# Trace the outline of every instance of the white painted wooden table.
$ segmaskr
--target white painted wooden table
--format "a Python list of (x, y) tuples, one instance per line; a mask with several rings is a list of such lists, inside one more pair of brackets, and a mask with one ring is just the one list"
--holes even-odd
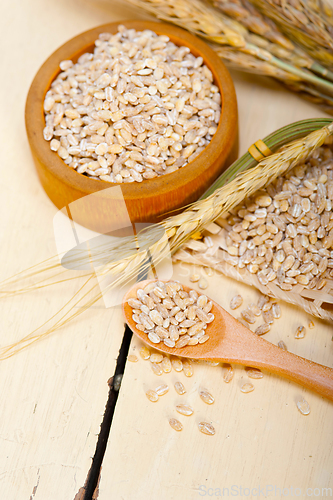
[[(206, 496), (236, 496), (280, 498), (295, 495), (325, 497), (325, 488), (333, 488), (332, 479), (333, 462), (332, 433), (333, 404), (316, 395), (270, 374), (255, 382), (255, 392), (243, 395), (238, 386), (247, 376), (242, 368), (235, 368), (235, 379), (229, 384), (223, 383), (221, 366), (195, 365), (192, 379), (173, 372), (159, 378), (152, 373), (149, 363), (140, 359), (138, 363), (127, 363), (103, 463), (98, 496), (100, 500), (193, 500)], [(64, 329), (16, 356), (0, 363), (0, 499), (5, 500), (73, 500), (85, 483), (95, 448), (108, 394), (108, 379), (113, 375), (124, 328), (120, 311), (96, 306)], [(144, 16), (123, 5), (73, 0), (50, 2), (22, 1), (1, 5), (1, 118), (0, 122), (1, 156), (0, 280), (56, 254), (52, 221), (57, 211), (43, 191), (35, 172), (24, 129), (24, 105), (27, 92), (35, 72), (51, 52), (74, 35), (102, 23)], [(300, 119), (325, 116), (320, 110), (267, 79), (233, 72), (239, 104), (240, 154), (256, 140), (284, 125)], [(51, 316), (78, 287), (75, 281), (39, 292), (0, 301), (0, 344), (4, 345), (22, 337)], [(274, 344), (283, 338), (292, 352), (331, 366), (333, 358), (332, 327), (318, 320), (303, 340), (295, 340), (292, 333), (298, 324), (308, 324), (309, 317), (296, 308), (282, 304), (282, 315), (267, 336)], [(215, 273), (206, 292), (227, 308), (231, 297), (239, 291), (248, 303), (256, 297), (256, 291)], [(167, 416), (175, 415), (174, 404), (184, 400), (195, 407), (194, 417), (183, 417), (184, 431), (178, 434), (169, 427)], [(156, 404), (149, 403), (144, 394), (145, 388), (153, 388), (163, 382), (170, 384), (170, 391)], [(214, 437), (201, 435), (196, 427), (199, 419), (212, 421), (217, 431)], [(206, 386), (216, 397), (215, 405), (207, 407), (198, 397), (197, 388)], [(306, 418), (295, 408), (295, 398), (302, 393), (311, 405), (311, 413)], [(175, 266), (174, 275), (187, 284), (190, 270), (183, 266)], [(187, 394), (179, 397), (171, 386), (178, 379), (186, 385)], [(139, 343), (133, 339), (130, 352), (138, 353)]]

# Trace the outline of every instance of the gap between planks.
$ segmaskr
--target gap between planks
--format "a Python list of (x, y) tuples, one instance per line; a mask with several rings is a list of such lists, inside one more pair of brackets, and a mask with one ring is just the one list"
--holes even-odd
[(114, 413), (118, 397), (120, 386), (117, 384), (115, 388), (115, 381), (117, 377), (123, 375), (126, 363), (128, 353), (132, 337), (132, 332), (126, 324), (125, 329), (117, 360), (115, 371), (113, 375), (108, 381), (109, 389), (108, 398), (106, 403), (105, 410), (99, 433), (94, 455), (92, 459), (92, 464), (87, 476), (85, 484), (78, 492), (73, 500), (98, 500), (98, 488), (101, 469), (110, 432)]

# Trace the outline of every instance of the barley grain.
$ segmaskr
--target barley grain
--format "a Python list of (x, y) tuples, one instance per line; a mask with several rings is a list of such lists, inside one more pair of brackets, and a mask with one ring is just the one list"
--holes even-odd
[(155, 389), (155, 391), (159, 397), (160, 396), (165, 395), (169, 390), (169, 389), (168, 385), (164, 384), (163, 384), (159, 386)]
[(281, 316), (281, 309), (279, 304), (277, 303), (276, 303), (272, 305), (272, 312), (274, 319), (279, 319)]
[(206, 334), (202, 336), (199, 339), (198, 343), (201, 344), (206, 343), (204, 342), (208, 341), (209, 337), (210, 336)]
[(156, 326), (155, 328), (155, 332), (160, 339), (165, 339), (169, 338), (169, 331), (161, 326)]
[(246, 372), (249, 378), (255, 379), (259, 379), (263, 378), (263, 373), (258, 369), (250, 367), (245, 367)]
[(164, 373), (168, 373), (171, 372), (172, 365), (171, 364), (170, 359), (166, 356), (164, 356), (162, 361), (161, 362), (161, 367)]
[(199, 320), (204, 323), (210, 323), (211, 321), (211, 316), (203, 311), (204, 310), (198, 307), (196, 310), (196, 314)]
[(261, 311), (259, 307), (255, 304), (254, 303), (250, 303), (248, 307), (249, 310), (257, 317), (259, 317), (261, 315)]
[(202, 289), (206, 289), (208, 286), (208, 282), (205, 278), (201, 278), (198, 284), (199, 288)]
[(307, 415), (311, 412), (309, 404), (304, 398), (299, 398), (296, 403), (297, 407), (301, 414), (306, 415)]
[(288, 350), (286, 344), (285, 345), (284, 340), (283, 342), (282, 340), (278, 342), (278, 347), (279, 347), (284, 350), (286, 351)]
[(150, 318), (156, 325), (161, 326), (163, 325), (163, 319), (162, 315), (156, 310), (154, 309), (149, 312), (149, 316)]
[(214, 403), (214, 397), (206, 390), (208, 389), (203, 389), (199, 391), (200, 398), (201, 398), (203, 402), (210, 405)]
[(215, 315), (212, 313), (208, 313), (207, 317), (208, 317), (206, 324), (207, 322), (208, 324), (212, 322), (215, 318)]
[(244, 320), (248, 323), (253, 324), (256, 322), (256, 318), (253, 312), (252, 312), (249, 308), (242, 311), (241, 310), (241, 315)]
[(185, 334), (175, 343), (175, 347), (178, 348), (186, 347), (185, 346), (189, 344), (188, 343), (190, 339), (190, 336), (186, 334)]
[(149, 333), (148, 334), (148, 338), (151, 342), (156, 344), (160, 343), (161, 339), (156, 333), (152, 332), (151, 332)]
[(176, 319), (178, 323), (184, 321), (186, 316), (186, 315), (185, 311), (181, 310), (179, 310), (179, 312), (175, 314), (175, 319)]
[(153, 322), (147, 314), (143, 313), (142, 312), (139, 316), (140, 323), (148, 330), (153, 330), (154, 326), (154, 324)]
[(234, 310), (241, 306), (243, 302), (243, 299), (241, 295), (237, 295), (233, 297), (230, 302), (230, 307), (233, 311)]
[(140, 350), (139, 352), (141, 357), (143, 358), (141, 359), (148, 360), (150, 357), (150, 350), (145, 346), (143, 346)]
[(190, 281), (194, 283), (199, 281), (201, 276), (198, 274), (192, 274), (190, 277)]
[(183, 371), (186, 377), (190, 377), (193, 376), (193, 368), (191, 362), (187, 360), (183, 360), (182, 362), (183, 366)]
[(162, 326), (164, 329), (168, 329), (170, 325), (170, 318), (169, 317), (165, 319), (164, 318), (162, 325)]
[(198, 297), (197, 302), (198, 307), (203, 308), (206, 306), (208, 301), (207, 296), (203, 295), (202, 295)]
[(162, 354), (156, 353), (152, 353), (150, 356), (150, 361), (153, 363), (161, 363), (164, 357)]
[(152, 390), (147, 390), (146, 393), (147, 398), (152, 402), (157, 402), (159, 398), (158, 393)]
[(299, 326), (296, 330), (295, 335), (294, 335), (296, 339), (301, 339), (305, 337), (306, 331), (305, 327), (303, 326)]
[(208, 301), (206, 305), (203, 307), (203, 311), (209, 315), (210, 312), (213, 306), (213, 304), (211, 300), (209, 301)]
[(249, 382), (244, 382), (246, 383), (243, 383), (241, 387), (241, 391), (244, 393), (248, 393), (253, 391), (254, 389), (254, 388), (253, 384)]
[(172, 358), (171, 361), (172, 366), (174, 370), (178, 372), (182, 371), (183, 367), (182, 361), (180, 359), (176, 358)]
[(191, 416), (194, 412), (193, 408), (189, 405), (185, 404), (178, 404), (180, 405), (176, 405), (176, 411), (181, 414), (187, 416)]
[(270, 311), (272, 307), (273, 304), (270, 299), (269, 301), (264, 304), (262, 308), (262, 313)]
[(151, 363), (151, 368), (154, 374), (160, 376), (164, 373), (163, 372), (161, 365), (160, 367), (160, 364), (155, 363)]
[(181, 422), (174, 418), (170, 418), (169, 421), (170, 426), (175, 430), (179, 432), (180, 430), (181, 432), (183, 428), (183, 424), (182, 426)]
[(223, 367), (223, 371), (224, 371), (223, 375), (223, 379), (225, 383), (230, 383), (233, 378), (234, 374), (234, 372), (232, 366), (227, 364), (224, 364)]
[(176, 392), (180, 395), (182, 395), (186, 393), (186, 390), (184, 386), (181, 382), (176, 382), (174, 385)]
[(256, 328), (255, 333), (258, 335), (263, 335), (270, 331), (270, 324), (266, 323), (264, 323)]
[(127, 356), (127, 360), (131, 362), (137, 362), (138, 360), (137, 356), (132, 354)]
[(269, 311), (265, 311), (262, 313), (263, 319), (265, 323), (270, 325), (273, 324), (274, 320), (274, 318), (273, 314), (271, 310), (267, 310)]
[(210, 423), (206, 422), (200, 422), (198, 425), (199, 431), (207, 435), (214, 435), (215, 433), (216, 432), (214, 427)]

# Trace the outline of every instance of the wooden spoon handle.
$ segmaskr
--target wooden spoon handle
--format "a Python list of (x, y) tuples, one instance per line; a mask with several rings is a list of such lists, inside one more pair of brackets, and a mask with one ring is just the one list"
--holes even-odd
[[(262, 368), (286, 378), (303, 386), (313, 390), (323, 396), (333, 401), (333, 369), (285, 351), (276, 346), (270, 344), (269, 349), (265, 348), (261, 355), (256, 348), (256, 356), (250, 355), (246, 358), (230, 360), (232, 362), (243, 364), (253, 367)], [(270, 343), (265, 341), (266, 345)]]
[(333, 369), (314, 362), (285, 351), (283, 357), (277, 356), (275, 360), (271, 360), (270, 364), (267, 367), (270, 371), (285, 377), (308, 388), (333, 401)]
[(275, 373), (315, 391), (328, 399), (333, 400), (333, 369), (301, 357), (284, 350), (256, 335), (251, 332), (228, 314), (224, 316), (225, 328), (224, 339), (218, 349), (219, 358), (228, 357), (230, 362), (234, 362), (249, 366), (266, 369), (271, 372)]

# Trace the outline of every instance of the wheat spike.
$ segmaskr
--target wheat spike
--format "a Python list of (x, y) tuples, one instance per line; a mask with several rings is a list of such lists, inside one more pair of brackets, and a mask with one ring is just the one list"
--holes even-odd
[(216, 52), (225, 62), (230, 67), (243, 71), (272, 77), (283, 82), (299, 82), (298, 78), (285, 71), (274, 66), (266, 61), (260, 60), (251, 55), (240, 52), (238, 49), (231, 47), (227, 47), (211, 44), (211, 46)]
[(265, 76), (270, 76), (276, 79), (290, 90), (297, 93), (305, 99), (317, 104), (328, 114), (333, 115), (333, 97), (324, 94), (315, 88), (300, 82), (297, 78), (265, 61), (259, 60), (251, 55), (245, 54), (234, 48), (215, 45), (210, 45), (225, 62), (228, 67), (234, 69)]
[(324, 78), (320, 78), (311, 72), (282, 60), (277, 57), (264, 48), (248, 41), (249, 33), (246, 27), (237, 21), (219, 12), (209, 5), (205, 4), (199, 0), (178, 0), (175, 2), (172, 0), (126, 0), (131, 4), (153, 14), (157, 17), (164, 20), (178, 25), (211, 42), (218, 44), (237, 48), (241, 51), (258, 59), (289, 73), (291, 80), (296, 79), (313, 85), (329, 95), (333, 95), (333, 84)]
[[(299, 44), (314, 58), (322, 62), (324, 66), (333, 66), (333, 40), (332, 17), (332, 8), (327, 1), (325, 4), (308, 2), (301, 0), (295, 0), (292, 2), (287, 2), (279, 0), (250, 0), (263, 14), (271, 18), (290, 39)], [(325, 9), (330, 14), (326, 16)]]
[(270, 19), (264, 16), (257, 10), (253, 6), (253, 5), (246, 0), (212, 0), (211, 2), (215, 7), (226, 15), (238, 21), (242, 24), (250, 31), (265, 38), (273, 43), (276, 43), (282, 47), (289, 50), (294, 50), (294, 46), (291, 41), (287, 39)]
[(267, 50), (274, 56), (295, 66), (307, 68), (325, 78), (333, 80), (333, 74), (324, 67), (319, 64), (303, 50), (293, 44), (290, 40), (285, 37), (276, 25), (273, 20), (266, 17), (260, 12), (247, 0), (211, 0), (214, 6), (226, 15), (239, 22), (249, 30), (245, 37), (247, 41)]
[(247, 41), (267, 50), (277, 57), (287, 61), (294, 65), (310, 69), (314, 61), (304, 52), (295, 47), (293, 43), (282, 34), (272, 20), (266, 18), (258, 11), (246, 0), (213, 0), (213, 4), (215, 8), (244, 26), (249, 30), (244, 35)]

